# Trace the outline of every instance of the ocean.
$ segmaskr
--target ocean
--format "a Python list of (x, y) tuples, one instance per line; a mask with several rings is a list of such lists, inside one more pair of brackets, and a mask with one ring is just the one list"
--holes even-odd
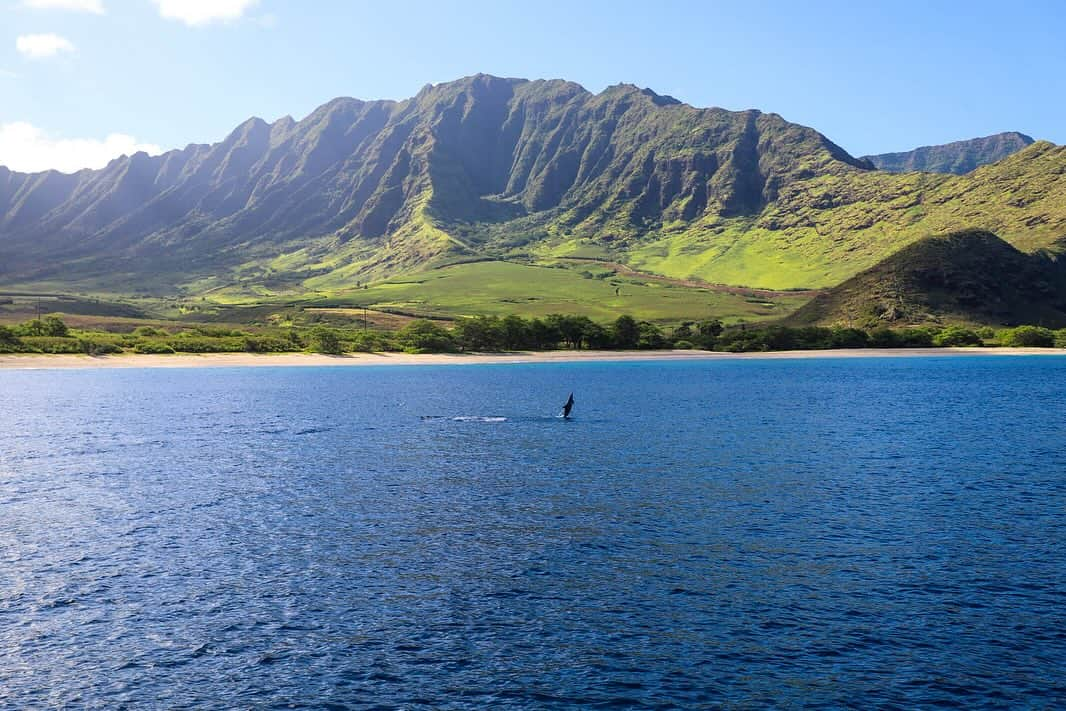
[[(1066, 698), (1066, 357), (987, 357), (611, 362), (442, 366), (0, 371), (0, 706), (106, 708), (760, 708), (768, 706), (963, 707), (1056, 707)], [(571, 420), (557, 416), (570, 391), (576, 402)]]

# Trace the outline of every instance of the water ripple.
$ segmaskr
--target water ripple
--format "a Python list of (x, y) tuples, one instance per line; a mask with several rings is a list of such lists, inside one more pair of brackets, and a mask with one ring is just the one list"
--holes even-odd
[[(1066, 408), (1066, 359), (992, 358), (544, 365), (416, 368), (0, 372), (0, 649), (0, 707), (468, 708), (862, 706), (1056, 707), (1066, 703)], [(574, 389), (581, 396), (572, 422), (555, 418), (559, 398)]]

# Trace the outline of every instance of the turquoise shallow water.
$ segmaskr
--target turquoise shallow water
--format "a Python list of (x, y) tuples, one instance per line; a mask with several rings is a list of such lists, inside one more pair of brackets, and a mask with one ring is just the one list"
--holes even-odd
[[(0, 706), (442, 708), (877, 706), (1054, 707), (1066, 698), (1066, 358), (991, 357), (344, 368), (0, 371)], [(571, 389), (577, 401), (572, 422), (553, 416)]]

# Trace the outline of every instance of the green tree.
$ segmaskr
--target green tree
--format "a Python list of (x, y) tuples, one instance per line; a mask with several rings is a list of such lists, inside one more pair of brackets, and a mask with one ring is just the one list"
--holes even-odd
[(959, 326), (949, 326), (936, 335), (933, 339), (933, 345), (941, 347), (972, 346), (978, 346), (983, 344), (982, 338), (975, 331)]
[(13, 329), (5, 326), (0, 326), (0, 352), (14, 352), (21, 348), (21, 342)]
[(583, 339), (587, 347), (594, 349), (598, 349), (609, 348), (613, 341), (613, 335), (610, 330), (590, 320), (586, 319), (583, 325)]
[(587, 317), (555, 314), (551, 314), (546, 317), (546, 322), (549, 326), (557, 331), (568, 348), (580, 349), (585, 336), (586, 323), (592, 323)]
[(724, 328), (722, 322), (718, 319), (710, 319), (702, 321), (698, 324), (699, 335), (703, 337), (716, 338), (723, 332)]
[(695, 324), (692, 322), (684, 322), (674, 329), (672, 336), (675, 341), (682, 340), (690, 340), (694, 337), (694, 333), (692, 327)]
[(617, 318), (612, 327), (615, 347), (626, 349), (632, 349), (637, 348), (640, 340), (640, 329), (638, 323), (632, 316), (626, 315), (622, 315)]
[(313, 352), (334, 355), (338, 355), (343, 353), (343, 349), (341, 341), (338, 335), (334, 330), (323, 327), (316, 327), (310, 333), (308, 339), (308, 348)]
[(411, 322), (397, 333), (397, 338), (407, 352), (449, 352), (455, 350), (455, 342), (451, 333), (436, 323), (425, 319), (420, 319)]
[(556, 347), (562, 338), (557, 328), (551, 322), (537, 318), (533, 318), (529, 323), (528, 329), (530, 342), (533, 347), (541, 350), (552, 349)]
[(457, 321), (452, 334), (455, 341), (462, 350), (483, 351), (498, 351), (502, 349), (505, 341), (504, 332), (500, 321), (497, 317), (478, 316), (462, 318)]
[(932, 347), (936, 332), (928, 328), (907, 328), (896, 332), (899, 347)]
[(659, 328), (652, 323), (647, 321), (640, 321), (638, 325), (639, 333), (638, 348), (643, 349), (663, 349), (669, 344)]
[(25, 323), (21, 325), (20, 330), (23, 335), (36, 336), (59, 337), (67, 337), (69, 334), (69, 330), (66, 324), (59, 318), (55, 316), (49, 316), (42, 319), (36, 319)]
[(531, 339), (530, 326), (524, 319), (514, 314), (510, 314), (501, 321), (500, 325), (504, 347), (509, 350), (516, 350), (528, 348), (532, 346)]
[(717, 319), (708, 319), (698, 323), (697, 328), (698, 332), (692, 340), (703, 349), (711, 349), (715, 347), (715, 342), (721, 335), (724, 328), (722, 322)]
[(875, 348), (894, 348), (899, 347), (900, 343), (896, 332), (888, 328), (880, 327), (869, 332), (869, 346)]
[(831, 329), (830, 342), (830, 346), (834, 348), (865, 348), (868, 344), (868, 336), (865, 331), (855, 328), (841, 327)]
[(1001, 336), (1001, 341), (1004, 345), (1012, 347), (1055, 347), (1055, 336), (1054, 332), (1046, 328), (1028, 325), (1023, 325), (1007, 331)]

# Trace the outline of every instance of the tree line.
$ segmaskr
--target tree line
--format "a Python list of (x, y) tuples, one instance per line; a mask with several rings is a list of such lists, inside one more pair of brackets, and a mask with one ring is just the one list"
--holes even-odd
[(450, 352), (493, 352), (566, 349), (592, 349), (609, 350), (700, 349), (731, 352), (834, 349), (839, 348), (886, 348), (968, 346), (1066, 347), (1066, 329), (1057, 331), (1030, 325), (1001, 330), (957, 326), (867, 330), (844, 327), (801, 327), (736, 325), (727, 328), (717, 319), (685, 322), (670, 330), (625, 314), (604, 325), (583, 316), (553, 314), (540, 318), (481, 316), (461, 318), (450, 324), (419, 318), (394, 331), (342, 328), (320, 326), (248, 330), (203, 326), (182, 326), (173, 331), (158, 327), (141, 326), (128, 333), (70, 329), (59, 317), (51, 316), (12, 326), (0, 326), (0, 352), (81, 353), (93, 355), (122, 352), (154, 354), (236, 352), (310, 352), (325, 353), (405, 351), (411, 353)]

